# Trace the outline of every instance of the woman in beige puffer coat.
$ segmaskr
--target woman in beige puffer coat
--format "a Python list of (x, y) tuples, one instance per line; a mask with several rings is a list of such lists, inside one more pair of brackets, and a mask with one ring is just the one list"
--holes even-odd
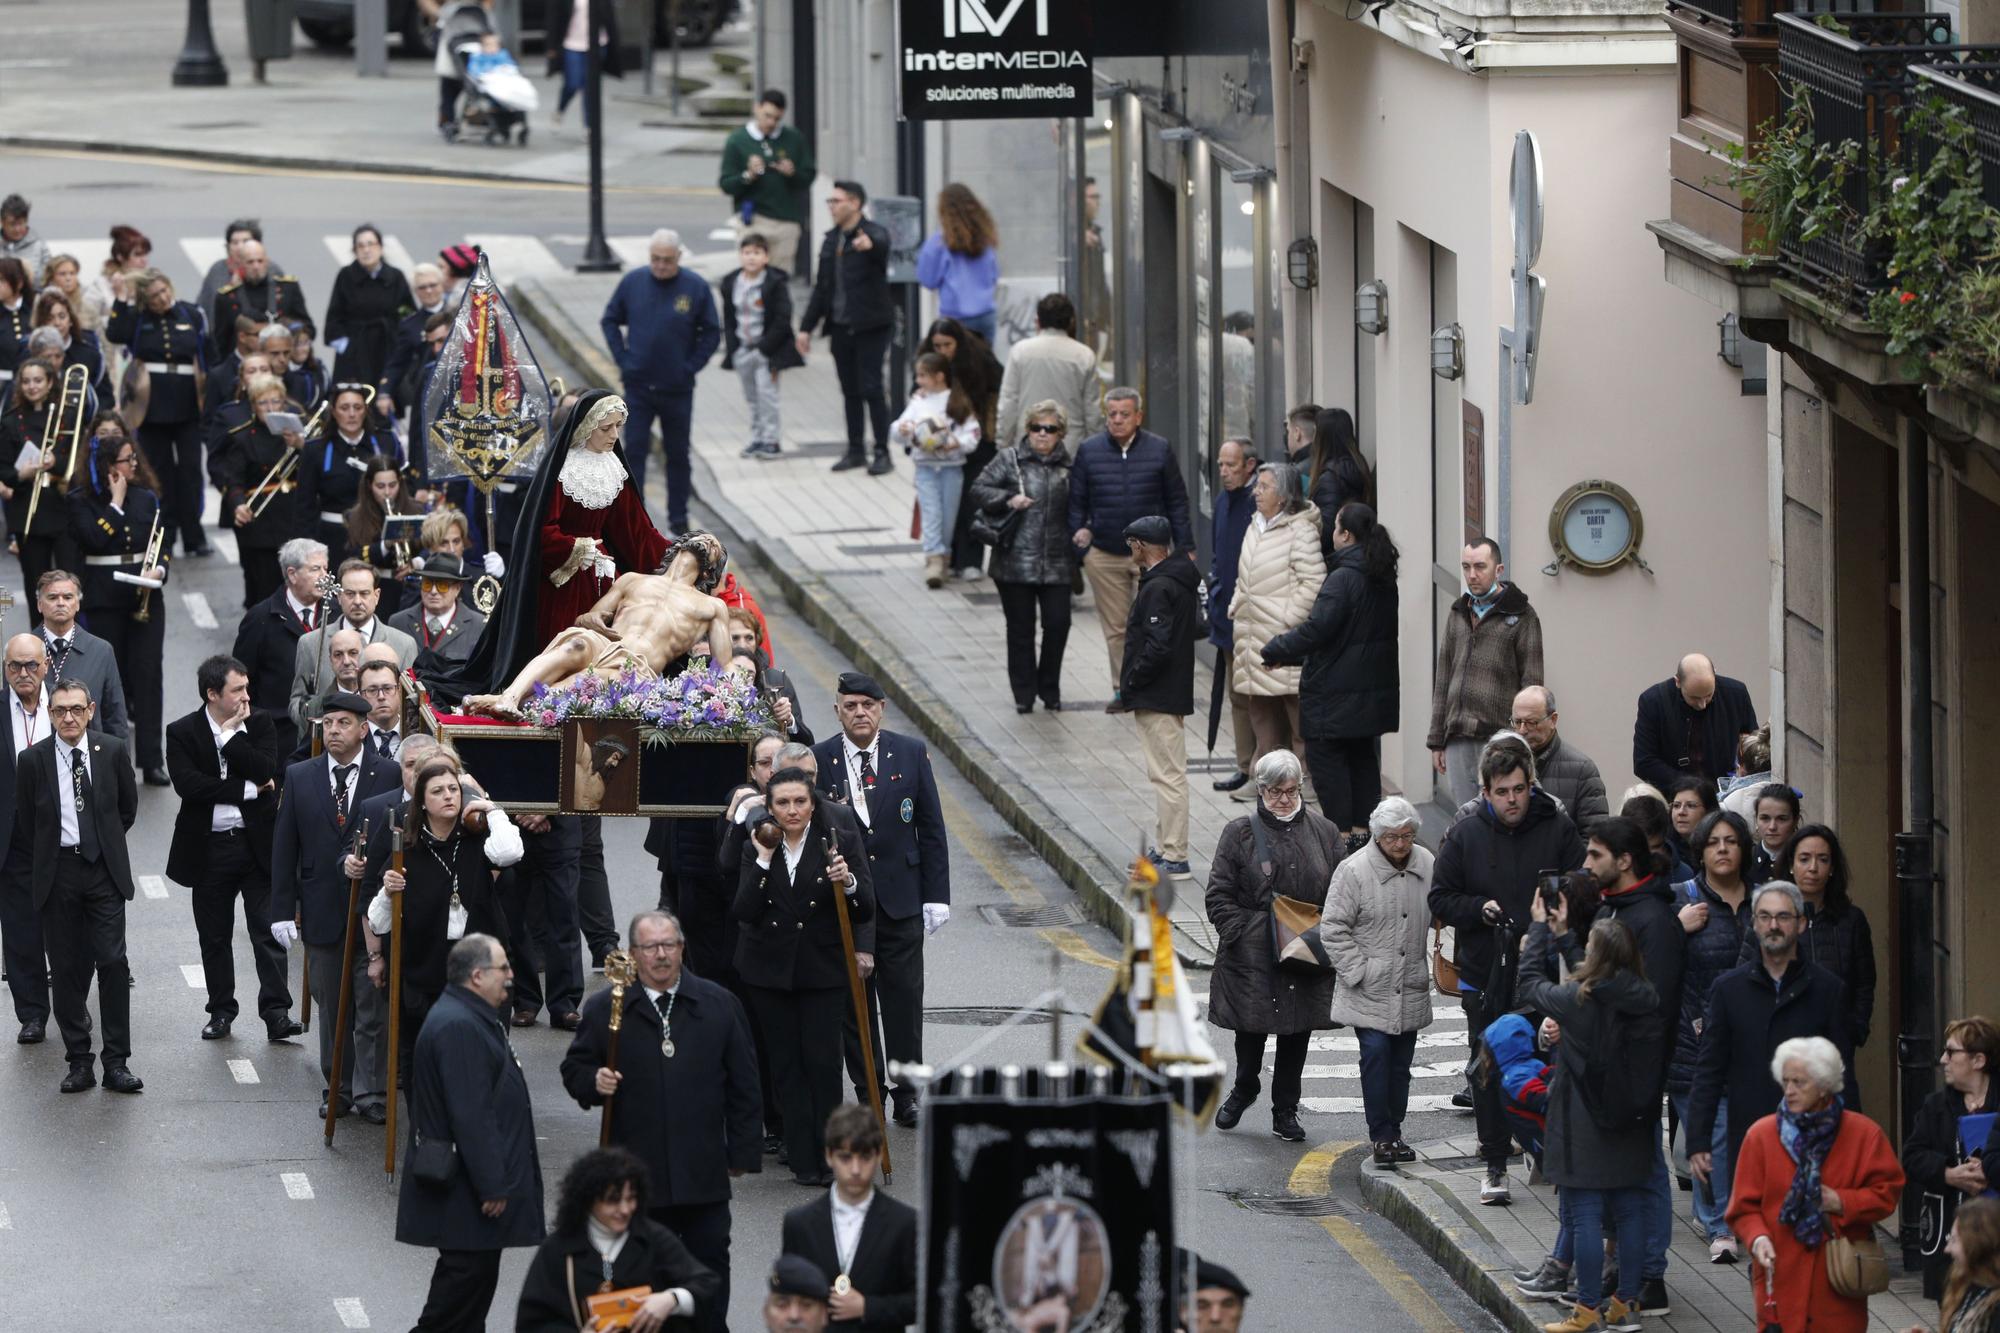
[(1291, 748), (1303, 761), (1304, 743), (1299, 727), (1300, 667), (1266, 667), (1261, 660), (1263, 646), (1275, 636), (1305, 622), (1327, 573), (1320, 546), (1317, 511), (1299, 497), (1296, 469), (1284, 462), (1260, 467), (1253, 488), (1255, 511), (1241, 548), (1236, 584), (1228, 610), (1233, 624), (1232, 689), (1248, 699), (1255, 746), (1253, 762), (1274, 749)]

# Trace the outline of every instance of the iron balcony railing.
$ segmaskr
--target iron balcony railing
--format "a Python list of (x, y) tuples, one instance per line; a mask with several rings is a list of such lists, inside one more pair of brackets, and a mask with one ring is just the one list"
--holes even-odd
[(1769, 37), (1774, 34), (1775, 19), (1779, 13), (1817, 14), (1822, 13), (1846, 14), (1860, 12), (1866, 0), (1666, 0), (1666, 12), (1705, 25), (1717, 25), (1733, 36)]
[[(1982, 197), (1989, 206), (2000, 210), (2000, 60), (1975, 62), (1967, 61), (1916, 69), (1914, 91), (1917, 97), (1939, 96), (1948, 105), (1963, 110), (1972, 129), (1981, 168)], [(1919, 166), (1928, 161), (1927, 145), (1919, 141), (1914, 146)]]

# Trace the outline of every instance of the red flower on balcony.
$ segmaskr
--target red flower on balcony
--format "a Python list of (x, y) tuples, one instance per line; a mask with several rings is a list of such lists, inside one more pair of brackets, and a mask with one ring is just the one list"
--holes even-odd
[(1904, 305), (1914, 302), (1917, 298), (1915, 293), (1909, 291), (1905, 291), (1899, 294), (1899, 302)]

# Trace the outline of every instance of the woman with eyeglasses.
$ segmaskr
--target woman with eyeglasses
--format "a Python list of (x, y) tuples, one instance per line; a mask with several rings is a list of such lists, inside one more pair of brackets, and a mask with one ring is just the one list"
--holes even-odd
[[(235, 525), (247, 608), (273, 594), (282, 582), (276, 554), (289, 539), (316, 531), (316, 522), (298, 493), (298, 472), (304, 440), (297, 423), (286, 418), (299, 416), (298, 406), (288, 398), (282, 381), (272, 374), (249, 379), (242, 388), (254, 414), (229, 433), (222, 457), (210, 465)], [(276, 467), (282, 460), (290, 463), (289, 476)]]
[(164, 630), (169, 594), (165, 589), (144, 589), (116, 578), (118, 574), (164, 582), (168, 558), (163, 545), (155, 563), (146, 559), (160, 505), (158, 480), (115, 412), (103, 412), (90, 424), (87, 463), (79, 469), (79, 484), (70, 492), (68, 510), (73, 537), (80, 549), (84, 624), (89, 631), (110, 643), (128, 707), (135, 759), (148, 785), (169, 786), (165, 763), (162, 669)]
[(1289, 749), (1267, 753), (1252, 768), (1259, 801), (1253, 813), (1233, 819), (1223, 830), (1214, 852), (1205, 903), (1209, 919), (1218, 934), (1218, 950), (1210, 985), (1209, 1022), (1235, 1033), (1235, 1072), (1231, 1090), (1214, 1118), (1218, 1129), (1233, 1129), (1261, 1092), (1261, 1071), (1267, 1038), (1277, 1039), (1271, 1091), (1271, 1133), (1288, 1142), (1304, 1141), (1305, 1133), (1298, 1117), (1304, 1063), (1312, 1032), (1332, 1028), (1333, 975), (1303, 976), (1280, 970), (1273, 953), (1272, 903), (1278, 894), (1324, 909), (1332, 873), (1342, 856), (1341, 830), (1303, 804), (1303, 766)]
[(343, 383), (334, 386), (318, 432), (306, 443), (300, 471), (300, 489), (306, 508), (317, 515), (318, 527), (315, 535), (333, 551), (349, 543), (346, 516), (365, 496), (365, 479), (378, 458), (386, 457), (397, 470), (403, 467), (403, 447), (394, 430), (379, 422), (371, 410), (367, 393), (359, 384)]
[(1971, 1143), (1961, 1125), (1962, 1116), (2000, 1113), (1994, 1074), (2000, 1067), (2000, 1025), (1978, 1015), (1947, 1023), (1938, 1062), (1945, 1086), (1927, 1096), (1903, 1145), (1902, 1160), (1911, 1188), (1923, 1199), (1918, 1243), (1923, 1255), (1923, 1289), (1926, 1299), (1938, 1300), (1943, 1296), (1952, 1259), (1944, 1243), (1964, 1202), (1985, 1192), (1989, 1184), (1981, 1157), (1987, 1138), (1975, 1134)]
[[(1051, 712), (1061, 708), (1061, 668), (1071, 624), (1070, 584), (1076, 559), (1066, 521), (1072, 458), (1063, 442), (1068, 423), (1062, 406), (1046, 399), (1028, 408), (1025, 438), (998, 454), (971, 482), (968, 503), (984, 532), (1000, 533), (991, 562), (991, 574), (999, 594), (1006, 628), (1008, 678), (1018, 713), (1031, 713), (1037, 696)], [(1036, 650), (1036, 618), (1039, 611), (1042, 634), (1039, 656)], [(1011, 532), (1002, 527), (1016, 513)]]
[[(71, 568), (74, 563), (75, 545), (68, 512), (66, 489), (60, 482), (70, 454), (65, 441), (49, 441), (50, 417), (56, 412), (59, 375), (55, 361), (37, 356), (20, 363), (4, 413), (0, 415), (0, 499), (5, 498), (11, 549), (20, 561), (25, 589), (33, 590), (42, 574), (52, 568)], [(39, 457), (15, 466), (28, 456), (27, 446), (48, 444)], [(34, 498), (38, 482), (45, 476), (38, 502)], [(32, 611), (31, 621), (39, 626), (39, 611)], [(32, 525), (28, 519), (31, 505), (34, 510)]]

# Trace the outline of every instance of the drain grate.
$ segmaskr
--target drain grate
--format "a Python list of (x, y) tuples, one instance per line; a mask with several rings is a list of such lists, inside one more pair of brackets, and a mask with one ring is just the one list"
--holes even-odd
[(981, 905), (978, 910), (990, 923), (1006, 927), (1035, 928), (1070, 926), (1081, 923), (1082, 917), (1073, 903), (1048, 905), (991, 904)]
[[(926, 1009), (924, 1016), (926, 1023), (957, 1026), (996, 1027), (1006, 1022), (1018, 1012), (1014, 1008), (1003, 1006), (971, 1006), (967, 1007)], [(1027, 1026), (1047, 1025), (1051, 1017), (1046, 1011), (1036, 1010), (1021, 1016), (1020, 1024)]]
[(1362, 1210), (1331, 1195), (1298, 1196), (1290, 1195), (1279, 1196), (1244, 1192), (1230, 1192), (1227, 1196), (1240, 1207), (1248, 1211), (1266, 1215), (1305, 1218), (1335, 1217), (1352, 1218), (1363, 1216)]

